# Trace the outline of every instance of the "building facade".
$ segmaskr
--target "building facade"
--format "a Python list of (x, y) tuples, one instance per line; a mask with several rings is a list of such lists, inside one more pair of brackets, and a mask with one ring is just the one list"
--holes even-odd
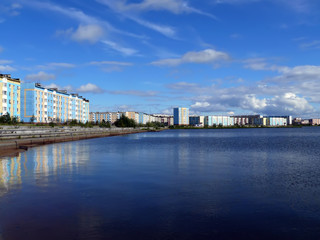
[(174, 125), (189, 125), (189, 108), (182, 108), (178, 107), (180, 108), (175, 108), (173, 109), (174, 121)]
[(55, 88), (47, 88), (43, 87), (39, 84), (31, 83), (25, 83), (21, 85), (21, 120), (28, 122), (33, 118), (35, 122), (41, 123), (56, 122), (64, 122), (68, 121), (75, 120), (85, 123), (85, 122), (89, 121), (89, 100), (88, 100), (77, 94), (71, 94), (64, 90), (59, 90)]
[(12, 78), (10, 74), (0, 74), (0, 115), (3, 115), (8, 113), (12, 117), (20, 117), (20, 93), (21, 89), (20, 88), (21, 86), (20, 79), (16, 79)]
[(203, 127), (205, 124), (205, 116), (189, 116), (189, 124), (193, 126)]
[(309, 124), (314, 125), (320, 125), (320, 119), (309, 119)]
[(97, 122), (100, 123), (104, 120), (105, 122), (109, 122), (109, 123), (113, 124), (121, 117), (122, 113), (118, 112), (90, 112), (89, 117), (90, 120), (88, 121), (95, 123)]
[(234, 124), (234, 118), (229, 116), (205, 116), (204, 119), (204, 123), (205, 125), (210, 127), (213, 126), (233, 126)]

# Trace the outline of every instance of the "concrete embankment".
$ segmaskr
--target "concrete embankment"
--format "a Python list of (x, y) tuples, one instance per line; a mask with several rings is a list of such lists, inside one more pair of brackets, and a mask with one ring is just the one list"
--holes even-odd
[(1, 126), (0, 133), (0, 156), (6, 156), (22, 151), (26, 150), (31, 147), (47, 144), (71, 141), (94, 138), (122, 135), (135, 133), (146, 132), (147, 130), (128, 128), (92, 128), (70, 127), (57, 127), (53, 128), (49, 127), (17, 127)]

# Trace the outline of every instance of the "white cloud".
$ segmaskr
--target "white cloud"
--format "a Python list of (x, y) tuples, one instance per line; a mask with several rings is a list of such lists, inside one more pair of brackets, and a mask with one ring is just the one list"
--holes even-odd
[(41, 71), (35, 74), (30, 74), (25, 77), (26, 80), (33, 81), (33, 82), (40, 81), (38, 82), (42, 81), (45, 81), (52, 80), (56, 79), (56, 76), (53, 74), (51, 74)]
[[(319, 99), (320, 85), (320, 66), (297, 66), (292, 68), (286, 67), (277, 67), (279, 75), (256, 83), (251, 86), (243, 83), (239, 86), (229, 87), (222, 87), (219, 85), (204, 86), (194, 83), (189, 83), (183, 82), (167, 85), (169, 89), (176, 90), (172, 94), (179, 96), (181, 100), (192, 101), (191, 108), (194, 112), (221, 113), (235, 112), (237, 114), (250, 114), (279, 115), (286, 115), (314, 117), (317, 107), (319, 108), (320, 98)], [(263, 69), (269, 67), (257, 67)]]
[(10, 60), (3, 60), (5, 59), (1, 60), (0, 58), (0, 64), (10, 64), (14, 61)]
[(122, 54), (128, 56), (136, 55), (138, 52), (137, 50), (130, 48), (124, 47), (120, 45), (117, 43), (116, 43), (108, 40), (105, 40), (101, 41), (101, 42), (109, 47), (114, 50), (121, 53)]
[[(109, 23), (109, 22), (101, 20), (95, 17), (89, 15), (80, 10), (73, 8), (63, 7), (49, 2), (32, 0), (27, 0), (29, 1), (24, 1), (24, 4), (29, 6), (38, 10), (46, 10), (58, 13), (64, 16), (72, 19), (79, 22), (80, 24), (85, 26), (92, 25), (99, 26), (103, 29), (109, 31), (120, 34), (129, 36), (131, 37), (140, 38), (142, 37), (116, 28)], [(74, 33), (74, 29), (67, 29), (69, 30), (61, 31), (57, 31), (58, 34), (70, 34), (70, 32)]]
[(196, 52), (188, 52), (185, 54), (180, 58), (164, 59), (157, 61), (155, 61), (151, 63), (152, 65), (163, 66), (175, 66), (186, 63), (192, 63), (203, 64), (212, 63), (218, 61), (222, 61), (229, 60), (230, 56), (226, 53), (214, 50), (215, 49), (207, 49), (202, 51)]
[(45, 65), (40, 65), (36, 66), (37, 68), (44, 69), (50, 69), (52, 70), (64, 68), (75, 68), (76, 66), (75, 64), (60, 62), (51, 62), (53, 63), (43, 64)]
[(77, 66), (74, 64), (69, 63), (65, 63), (61, 62), (62, 63), (54, 62), (53, 63), (49, 63), (48, 66), (52, 67), (65, 68), (73, 68)]
[(260, 0), (215, 0), (214, 2), (217, 4), (243, 4), (257, 2), (262, 1)]
[(147, 21), (139, 17), (138, 16), (140, 12), (149, 11), (168, 11), (175, 14), (188, 13), (195, 13), (203, 15), (211, 18), (216, 19), (214, 15), (207, 13), (189, 6), (187, 2), (182, 0), (145, 0), (139, 3), (133, 3), (129, 4), (124, 0), (97, 0), (97, 2), (105, 5), (114, 11), (131, 20), (145, 27), (153, 30), (162, 34), (167, 37), (172, 38), (176, 38), (176, 32), (174, 28), (169, 26), (165, 26)]
[(310, 13), (308, 12), (312, 11), (313, 7), (315, 1), (311, 0), (289, 0), (291, 1), (285, 0), (215, 0), (214, 3), (219, 4), (245, 4), (259, 2), (270, 2), (276, 4), (280, 4), (287, 8), (291, 9), (298, 13)]
[(98, 66), (105, 72), (118, 72), (123, 71), (124, 67), (132, 66), (133, 64), (134, 63), (127, 62), (109, 61), (92, 61), (94, 62), (90, 62), (89, 65), (93, 65)]
[(132, 66), (133, 64), (134, 63), (126, 62), (110, 61), (93, 61), (88, 64), (93, 65), (99, 65), (97, 66), (106, 65), (112, 65), (127, 66)]
[(152, 97), (157, 96), (158, 92), (154, 91), (147, 91), (131, 90), (125, 90), (121, 91), (108, 91), (109, 94), (118, 95), (129, 95), (143, 97)]
[(126, 0), (96, 0), (99, 2), (106, 5), (112, 9), (119, 12), (131, 12), (154, 11), (168, 11), (175, 14), (188, 13), (195, 13), (205, 15), (210, 17), (215, 18), (215, 16), (211, 14), (206, 13), (192, 7), (185, 1), (181, 0), (144, 0), (138, 3), (136, 3), (126, 4)]
[(92, 25), (83, 25), (81, 23), (75, 31), (72, 27), (66, 30), (58, 30), (56, 33), (57, 36), (63, 35), (69, 37), (73, 40), (79, 42), (84, 42), (95, 43), (100, 40), (104, 36), (104, 32), (103, 28), (98, 25), (90, 24)]
[(235, 89), (229, 89), (225, 90), (230, 94), (226, 96), (212, 96), (204, 101), (196, 101), (197, 97), (195, 97), (195, 103), (191, 105), (191, 109), (196, 112), (221, 112), (221, 111), (226, 113), (230, 112), (234, 112), (233, 110), (247, 114), (281, 115), (295, 115), (293, 116), (309, 115), (315, 113), (315, 109), (305, 98), (297, 96), (296, 94), (288, 92), (280, 95), (276, 95), (272, 97), (259, 97), (255, 94), (236, 94)]
[(76, 90), (77, 92), (82, 93), (102, 93), (105, 91), (96, 85), (91, 83), (87, 83), (89, 84), (82, 85), (77, 89)]
[(175, 83), (167, 85), (167, 86), (169, 89), (178, 90), (191, 90), (191, 91), (196, 89), (197, 87), (198, 89), (198, 84), (193, 83), (181, 82), (177, 82), (179, 83)]
[(104, 32), (102, 28), (98, 25), (79, 25), (78, 29), (71, 34), (71, 38), (76, 41), (81, 42), (86, 42), (94, 43), (98, 41), (104, 34)]
[(8, 65), (0, 65), (0, 71), (3, 72), (7, 72), (16, 71), (16, 69)]
[(59, 90), (65, 90), (69, 92), (73, 92), (74, 90), (74, 88), (70, 85), (65, 86), (63, 87), (54, 83), (52, 83), (48, 85), (44, 85), (44, 87), (49, 88), (57, 88)]
[(256, 70), (276, 71), (280, 71), (278, 72), (284, 71), (288, 68), (287, 67), (275, 65), (276, 64), (269, 64), (266, 58), (253, 58), (252, 59), (248, 59), (244, 61), (243, 60), (244, 66), (244, 67), (249, 69)]
[(311, 42), (305, 43), (300, 44), (300, 47), (304, 49), (320, 49), (320, 42), (319, 40), (315, 40)]
[(191, 108), (197, 108), (195, 109), (200, 108), (201, 109), (202, 108), (206, 108), (210, 106), (210, 103), (208, 102), (195, 102), (192, 106), (191, 104)]
[(281, 81), (282, 83), (295, 82), (308, 82), (316, 80), (319, 81), (320, 79), (320, 66), (308, 65), (304, 65), (306, 66), (297, 66), (292, 68), (286, 67), (282, 69), (281, 70), (282, 75), (276, 77), (270, 80), (273, 81)]
[[(20, 10), (22, 9), (22, 5), (18, 3), (13, 3), (10, 5), (1, 5), (0, 3), (0, 13), (1, 13), (0, 15), (5, 16), (10, 16), (12, 17), (20, 15)], [(0, 20), (4, 21), (6, 20), (2, 19)]]
[(176, 38), (176, 32), (174, 28), (172, 27), (157, 24), (135, 17), (130, 17), (131, 20), (133, 20), (139, 24), (150, 29), (160, 33), (167, 37), (172, 38)]

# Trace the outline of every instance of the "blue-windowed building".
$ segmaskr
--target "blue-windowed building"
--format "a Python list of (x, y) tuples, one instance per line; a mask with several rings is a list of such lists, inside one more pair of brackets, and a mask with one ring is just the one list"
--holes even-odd
[(34, 122), (39, 122), (43, 123), (52, 122), (64, 122), (68, 121), (75, 120), (85, 123), (85, 122), (89, 121), (89, 100), (88, 100), (77, 94), (68, 93), (64, 90), (59, 90), (56, 88), (46, 88), (37, 83), (22, 83), (21, 86), (21, 112), (20, 116), (23, 121), (28, 122), (33, 118)]

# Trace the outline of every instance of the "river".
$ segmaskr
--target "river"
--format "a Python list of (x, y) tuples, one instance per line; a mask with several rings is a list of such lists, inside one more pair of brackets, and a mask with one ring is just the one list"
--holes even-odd
[(169, 130), (54, 144), (32, 148), (13, 157), (5, 157), (0, 160), (0, 240), (27, 239), (180, 239), (320, 239), (320, 127), (300, 128), (244, 129), (184, 130)]

